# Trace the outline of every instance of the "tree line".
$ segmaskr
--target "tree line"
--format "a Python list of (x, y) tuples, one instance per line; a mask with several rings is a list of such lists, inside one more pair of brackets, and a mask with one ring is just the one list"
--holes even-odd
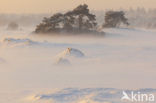
[[(83, 4), (85, 5), (80, 5), (71, 11), (69, 11), (63, 14), (64, 13), (57, 13), (48, 18), (46, 17), (44, 17), (44, 18), (40, 24), (36, 26), (35, 33), (60, 33), (64, 32), (71, 33), (83, 33), (90, 32), (88, 33), (94, 32), (98, 32), (98, 27), (99, 25), (97, 24), (96, 17), (94, 14), (90, 13), (90, 11), (87, 4)], [(102, 26), (104, 28), (114, 27), (118, 27), (122, 24), (129, 25), (128, 20), (125, 16), (125, 13), (122, 11), (108, 11), (107, 13), (106, 11), (104, 23)]]

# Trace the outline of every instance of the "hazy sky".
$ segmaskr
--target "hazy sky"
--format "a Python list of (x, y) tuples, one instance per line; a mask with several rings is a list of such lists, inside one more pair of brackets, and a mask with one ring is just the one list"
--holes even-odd
[(151, 8), (155, 8), (156, 2), (156, 0), (0, 0), (0, 12), (3, 13), (44, 13), (55, 12), (59, 10), (67, 10), (73, 8), (78, 5), (80, 4), (87, 3), (91, 9), (99, 9), (97, 10), (107, 9), (114, 8), (112, 9), (121, 8), (127, 8), (131, 7), (133, 8), (140, 7)]

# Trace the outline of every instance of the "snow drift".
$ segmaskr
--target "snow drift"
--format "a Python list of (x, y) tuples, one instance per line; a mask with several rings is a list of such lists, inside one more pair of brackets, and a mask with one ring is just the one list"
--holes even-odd
[(46, 101), (51, 100), (55, 103), (86, 103), (123, 103), (123, 101), (121, 101), (121, 97), (123, 96), (122, 92), (124, 91), (129, 95), (130, 95), (132, 90), (134, 93), (138, 93), (138, 92), (146, 94), (156, 94), (156, 89), (151, 89), (149, 88), (145, 89), (129, 90), (124, 90), (112, 88), (86, 88), (82, 89), (70, 88), (64, 88), (66, 89), (59, 90), (55, 92), (46, 94), (40, 94), (34, 95), (31, 101), (33, 100), (37, 102), (42, 101), (40, 100)]
[(56, 63), (59, 64), (69, 64), (72, 60), (70, 59), (75, 58), (80, 58), (84, 57), (84, 53), (77, 49), (73, 48), (68, 48), (59, 54), (58, 55), (56, 58)]
[(3, 43), (7, 45), (16, 47), (17, 46), (28, 46), (38, 44), (38, 42), (36, 42), (26, 38), (27, 39), (19, 39), (9, 38), (5, 38), (3, 41)]
[[(44, 37), (36, 38), (28, 38), (27, 33), (15, 32), (10, 31), (8, 32), (1, 32), (0, 35), (1, 36), (7, 39), (1, 42), (0, 51), (0, 57), (5, 59), (8, 63), (0, 64), (0, 84), (1, 86), (0, 91), (1, 103), (52, 103), (54, 102), (45, 102), (52, 100), (56, 101), (55, 103), (64, 103), (63, 101), (70, 103), (71, 100), (74, 103), (86, 103), (91, 102), (98, 103), (121, 103), (116, 100), (118, 95), (116, 93), (121, 91), (117, 89), (109, 89), (107, 93), (105, 88), (109, 87), (122, 89), (155, 88), (156, 83), (154, 78), (156, 78), (156, 70), (155, 72), (156, 64), (155, 65), (156, 57), (156, 45), (155, 41), (156, 35), (156, 31), (136, 29), (121, 29), (104, 29), (107, 33), (104, 38), (97, 38), (74, 37), (54, 37), (42, 38)], [(64, 49), (66, 51), (62, 51), (54, 62), (60, 58), (68, 60), (72, 65), (68, 66), (57, 66), (52, 64), (53, 62), (52, 57), (56, 57), (57, 53)], [(69, 88), (67, 87), (84, 88), (91, 88), (93, 89), (68, 89), (60, 90), (57, 92), (52, 92), (50, 91), (56, 88)], [(31, 95), (32, 93), (36, 101), (35, 102), (31, 101), (21, 100), (23, 98)], [(104, 89), (94, 91), (93, 88), (97, 88), (100, 87)], [(149, 90), (145, 89), (144, 91), (153, 92), (153, 90)], [(72, 49), (65, 49), (65, 48), (72, 47)], [(15, 48), (19, 46), (25, 48)], [(74, 51), (74, 48), (79, 49)], [(142, 92), (142, 90), (138, 90)], [(33, 46), (30, 48), (28, 47)]]

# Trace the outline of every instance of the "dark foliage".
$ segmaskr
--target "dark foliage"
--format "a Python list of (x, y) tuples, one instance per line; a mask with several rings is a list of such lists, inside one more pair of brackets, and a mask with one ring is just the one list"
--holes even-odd
[(37, 26), (35, 32), (38, 33), (49, 33), (58, 32), (56, 33), (61, 32), (86, 32), (95, 31), (97, 25), (95, 17), (96, 17), (96, 16), (90, 13), (88, 7), (88, 5), (84, 4), (85, 5), (80, 5), (76, 8), (75, 9), (64, 14), (60, 13), (55, 14), (49, 18), (44, 18), (42, 22), (38, 25)]
[(122, 11), (108, 11), (107, 13), (106, 11), (105, 18), (105, 22), (103, 26), (104, 27), (118, 27), (122, 24), (121, 23), (128, 25), (129, 25), (128, 20), (125, 16), (125, 13)]

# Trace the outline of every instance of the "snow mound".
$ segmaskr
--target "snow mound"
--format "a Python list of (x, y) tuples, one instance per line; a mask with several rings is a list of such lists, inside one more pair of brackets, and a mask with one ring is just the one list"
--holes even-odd
[(18, 46), (31, 45), (37, 44), (37, 42), (35, 42), (29, 39), (19, 39), (9, 38), (5, 38), (3, 41), (3, 43), (9, 45), (14, 46)]
[(59, 54), (58, 54), (57, 58), (57, 62), (55, 63), (60, 64), (71, 64), (69, 63), (73, 60), (71, 59), (80, 58), (81, 58), (85, 56), (84, 53), (77, 49), (73, 48), (68, 48), (62, 52)]
[[(0, 46), (4, 46), (5, 48), (5, 46), (14, 47), (49, 47), (47, 48), (56, 47), (62, 47), (60, 48), (65, 47), (73, 46), (73, 44), (67, 43), (59, 43), (49, 42), (45, 40), (43, 41), (34, 41), (28, 38), (17, 38), (19, 39), (13, 38), (5, 38), (0, 42)], [(77, 53), (78, 55), (81, 53)]]

